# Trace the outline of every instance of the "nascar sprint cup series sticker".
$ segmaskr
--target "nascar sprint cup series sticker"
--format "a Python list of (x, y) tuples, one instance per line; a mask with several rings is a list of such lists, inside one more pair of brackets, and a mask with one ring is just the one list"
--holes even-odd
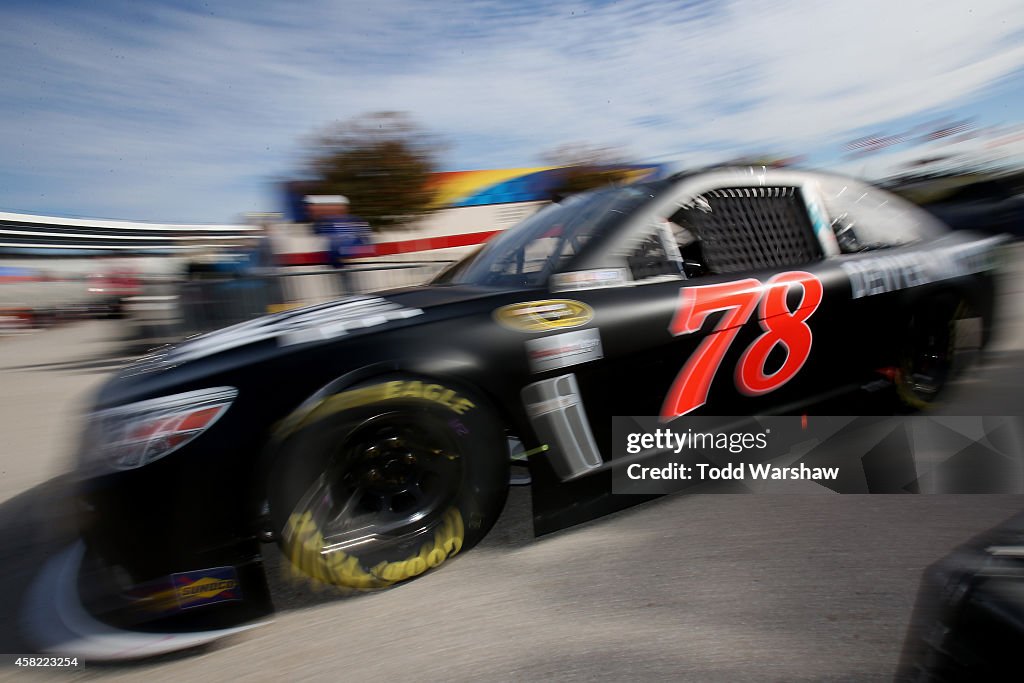
[(595, 329), (585, 329), (534, 339), (528, 339), (526, 345), (531, 373), (538, 373), (600, 359), (603, 355), (599, 331)]
[(583, 302), (565, 299), (554, 299), (511, 304), (498, 309), (492, 314), (497, 323), (509, 329), (526, 332), (538, 332), (578, 327), (592, 321), (594, 313), (592, 308)]

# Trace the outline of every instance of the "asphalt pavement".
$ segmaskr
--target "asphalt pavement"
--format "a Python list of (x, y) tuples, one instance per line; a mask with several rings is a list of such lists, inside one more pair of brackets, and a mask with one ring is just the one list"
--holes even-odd
[[(117, 680), (527, 680), (858, 681), (892, 679), (921, 571), (956, 545), (1021, 510), (1024, 496), (684, 495), (669, 497), (540, 539), (531, 537), (528, 488), (515, 488), (500, 522), (480, 546), (418, 580), (378, 594), (323, 602), (290, 593), (272, 623), (205, 649), (134, 664), (89, 665), (84, 671), (51, 673), (62, 680), (102, 678)], [(78, 427), (77, 415), (106, 372), (123, 362), (116, 321), (98, 321), (0, 340), (0, 562), (4, 598), (0, 598), (0, 652), (31, 652), (19, 620), (22, 595), (42, 564), (74, 538), (65, 478)], [(1001, 331), (985, 364), (957, 386), (945, 411), (952, 414), (1019, 413), (1024, 395), (1024, 252), (1015, 249), (1000, 297)], [(22, 676), (25, 672), (0, 669), (0, 678)]]

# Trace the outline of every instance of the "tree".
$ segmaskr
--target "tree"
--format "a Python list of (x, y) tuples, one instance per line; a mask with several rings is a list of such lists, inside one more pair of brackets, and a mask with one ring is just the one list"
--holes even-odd
[(434, 194), (427, 181), (438, 168), (438, 159), (445, 146), (441, 140), (418, 126), (403, 112), (382, 111), (361, 115), (346, 121), (333, 124), (314, 136), (308, 167), (313, 177), (312, 185), (317, 193), (344, 195), (349, 198), (352, 212), (367, 220), (376, 230), (391, 227), (413, 220), (430, 209)]
[(549, 165), (563, 167), (559, 182), (552, 192), (555, 201), (569, 195), (604, 186), (625, 182), (630, 176), (629, 164), (626, 160), (628, 154), (620, 149), (596, 146), (587, 143), (575, 142), (561, 145), (550, 150), (541, 156), (542, 161)]

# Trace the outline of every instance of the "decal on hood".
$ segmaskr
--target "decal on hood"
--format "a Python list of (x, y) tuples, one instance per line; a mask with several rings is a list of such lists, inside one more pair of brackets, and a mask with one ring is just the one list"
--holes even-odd
[(497, 309), (492, 316), (502, 326), (513, 330), (527, 332), (538, 332), (577, 327), (592, 321), (594, 313), (592, 308), (583, 302), (565, 299), (552, 299), (511, 304)]
[(231, 349), (275, 338), (280, 346), (288, 346), (340, 337), (354, 331), (381, 325), (391, 321), (404, 319), (421, 315), (423, 311), (417, 308), (407, 308), (381, 297), (371, 296), (356, 296), (319, 305), (297, 309), (255, 319), (198, 337), (168, 350), (159, 361), (162, 366), (174, 365), (213, 355)]

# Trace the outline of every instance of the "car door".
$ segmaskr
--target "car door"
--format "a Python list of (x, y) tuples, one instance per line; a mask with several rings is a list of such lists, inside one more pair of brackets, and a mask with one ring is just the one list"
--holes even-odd
[(859, 371), (846, 361), (852, 342), (848, 319), (849, 281), (827, 257), (830, 244), (819, 239), (810, 190), (800, 183), (744, 186), (733, 182), (702, 187), (673, 204), (673, 212), (637, 227), (616, 246), (621, 266), (598, 272), (568, 273), (553, 279), (558, 293), (593, 310), (593, 321), (575, 335), (588, 340), (589, 355), (563, 368), (548, 368), (542, 373), (552, 379), (570, 373), (602, 460), (610, 459), (612, 416), (660, 416), (665, 423), (689, 415), (731, 416), (777, 412), (789, 406), (802, 404), (850, 381)]

